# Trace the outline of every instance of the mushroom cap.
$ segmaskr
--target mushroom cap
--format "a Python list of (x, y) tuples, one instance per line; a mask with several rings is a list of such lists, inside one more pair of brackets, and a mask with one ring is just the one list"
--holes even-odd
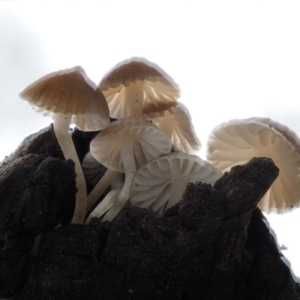
[(90, 145), (90, 153), (102, 164), (112, 170), (119, 172), (124, 172), (124, 169), (121, 154), (122, 148), (128, 146), (132, 146), (132, 150), (137, 164), (140, 166), (162, 154), (169, 153), (171, 150), (172, 145), (169, 137), (148, 120), (142, 117), (128, 117), (113, 122), (98, 134), (92, 141)]
[(298, 150), (296, 151), (300, 153), (300, 140), (297, 134), (285, 125), (278, 122), (269, 118), (255, 117), (250, 118), (245, 120), (251, 121), (255, 121), (263, 123), (272, 127), (281, 133), (281, 134)]
[(161, 214), (168, 208), (180, 201), (188, 183), (190, 182), (194, 183), (199, 182), (213, 184), (223, 175), (220, 171), (207, 162), (195, 155), (191, 155), (180, 152), (175, 152), (161, 156), (149, 162), (137, 170), (132, 186), (130, 201), (132, 205), (150, 209)]
[(285, 212), (296, 206), (300, 206), (300, 155), (298, 151), (300, 143), (295, 133), (283, 125), (270, 119), (258, 118), (252, 118), (244, 120), (232, 120), (221, 124), (214, 128), (209, 137), (207, 151), (207, 159), (215, 166), (223, 172), (227, 171), (233, 166), (246, 163), (254, 157), (266, 157), (271, 158), (280, 170), (279, 176), (268, 191), (263, 197), (258, 205), (264, 212), (275, 212), (280, 213)]
[(192, 123), (190, 114), (186, 106), (179, 102), (175, 106), (166, 110), (161, 112), (153, 113), (146, 115), (147, 117), (151, 119), (154, 124), (169, 136), (172, 142), (175, 151), (180, 151), (191, 154), (200, 150), (201, 147), (201, 143), (196, 134)]
[(36, 111), (43, 113), (45, 115), (52, 115), (57, 113), (62, 114), (71, 114), (72, 116), (71, 123), (76, 124), (79, 129), (87, 131), (90, 130), (94, 131), (99, 130), (105, 127), (110, 123), (108, 106), (105, 98), (101, 91), (94, 82), (89, 79), (82, 67), (78, 66), (72, 68), (51, 73), (39, 79), (27, 87), (20, 93), (20, 97), (30, 103)]
[(143, 58), (134, 57), (118, 64), (107, 73), (101, 81), (99, 85), (108, 103), (111, 115), (114, 118), (122, 118), (130, 116), (130, 109), (126, 102), (127, 98), (126, 91), (127, 90), (137, 87), (143, 90), (137, 102), (142, 102), (142, 114), (144, 114), (164, 110), (175, 105), (180, 95), (180, 91), (179, 87), (171, 77), (159, 67), (155, 64)]

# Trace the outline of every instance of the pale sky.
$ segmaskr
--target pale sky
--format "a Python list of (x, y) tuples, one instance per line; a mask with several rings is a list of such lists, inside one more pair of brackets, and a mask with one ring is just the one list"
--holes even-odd
[[(133, 56), (143, 56), (159, 65), (180, 85), (182, 93), (180, 101), (186, 105), (190, 111), (197, 134), (204, 146), (199, 156), (205, 158), (205, 146), (207, 138), (212, 128), (222, 122), (230, 119), (258, 116), (270, 117), (288, 126), (300, 135), (300, 41), (300, 2), (268, 0), (262, 1), (200, 1), (169, 1), (165, 0), (139, 1), (44, 1), (0, 1), (0, 100), (3, 106), (0, 121), (0, 160), (14, 150), (24, 137), (50, 124), (52, 120), (33, 112), (28, 104), (19, 99), (18, 95), (25, 87), (45, 74), (58, 70), (80, 65), (84, 68), (88, 76), (98, 84), (104, 74), (117, 63)], [(283, 216), (272, 215), (268, 217), (280, 243), (289, 248), (283, 252), (290, 261), (296, 275), (300, 277), (300, 246), (298, 242), (300, 219), (299, 209)]]

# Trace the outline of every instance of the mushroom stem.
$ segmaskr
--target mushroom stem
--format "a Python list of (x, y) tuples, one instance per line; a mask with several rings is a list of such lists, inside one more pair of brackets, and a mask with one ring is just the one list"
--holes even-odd
[(132, 184), (136, 170), (136, 166), (133, 151), (133, 147), (132, 143), (128, 142), (127, 147), (124, 146), (121, 150), (121, 154), (125, 173), (125, 180), (122, 188), (117, 198), (117, 199), (112, 207), (106, 214), (103, 219), (105, 221), (111, 221), (119, 212), (122, 209), (129, 197)]
[(76, 197), (75, 208), (72, 220), (72, 223), (83, 223), (85, 216), (87, 199), (86, 184), (82, 169), (74, 146), (71, 135), (69, 133), (69, 127), (72, 115), (68, 114), (62, 114), (56, 113), (53, 117), (53, 127), (56, 137), (64, 156), (66, 160), (71, 159), (75, 163), (76, 183), (77, 190)]
[(113, 205), (119, 194), (123, 185), (122, 173), (118, 173), (117, 175), (111, 184), (112, 189), (105, 197), (90, 214), (86, 220), (85, 223), (89, 223), (89, 222), (93, 217), (97, 217), (99, 218), (106, 213), (108, 209), (110, 209), (112, 205)]
[(89, 194), (87, 198), (87, 205), (86, 212), (89, 212), (99, 198), (105, 191), (108, 187), (113, 181), (118, 174), (118, 172), (110, 169), (107, 169), (105, 173), (102, 177), (94, 187), (92, 191)]
[(135, 81), (135, 83), (128, 86), (125, 90), (125, 96), (124, 98), (126, 102), (124, 104), (128, 111), (128, 115), (133, 116), (142, 116), (144, 97), (143, 82), (141, 81)]
[(85, 224), (88, 224), (92, 218), (97, 217), (101, 217), (106, 211), (112, 207), (114, 203), (118, 196), (121, 189), (114, 189), (116, 190), (111, 190), (105, 197), (97, 206), (91, 213), (88, 217), (85, 222)]

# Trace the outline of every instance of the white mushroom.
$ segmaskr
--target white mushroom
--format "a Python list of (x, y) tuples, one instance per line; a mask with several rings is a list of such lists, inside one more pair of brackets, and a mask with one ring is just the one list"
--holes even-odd
[(167, 109), (175, 105), (178, 97), (180, 96), (180, 91), (178, 86), (170, 76), (166, 74), (163, 70), (156, 65), (143, 58), (137, 58), (135, 57), (122, 62), (117, 65), (104, 76), (99, 85), (108, 103), (110, 111), (111, 117), (118, 119), (131, 116), (142, 116), (142, 114), (146, 114)]
[(82, 223), (85, 216), (87, 198), (85, 181), (78, 157), (69, 131), (70, 124), (74, 123), (82, 130), (101, 130), (110, 123), (108, 106), (102, 93), (95, 83), (89, 79), (82, 68), (78, 66), (73, 68), (59, 71), (46, 75), (30, 85), (20, 93), (20, 97), (26, 100), (33, 106), (35, 110), (44, 114), (53, 116), (53, 128), (58, 142), (65, 158), (73, 160), (75, 164), (76, 180), (77, 189), (75, 209), (72, 221), (74, 223)]
[(215, 166), (223, 172), (230, 170), (231, 166), (247, 163), (252, 157), (266, 157), (271, 158), (280, 170), (279, 175), (269, 190), (263, 197), (258, 205), (264, 212), (270, 212), (274, 211), (280, 213), (285, 212), (296, 206), (300, 206), (300, 141), (296, 134), (285, 126), (275, 121), (265, 118), (252, 118), (244, 120), (233, 120), (221, 124), (212, 130), (208, 142), (207, 159)]
[(179, 102), (175, 106), (163, 111), (149, 114), (144, 116), (150, 119), (155, 125), (169, 136), (172, 142), (175, 151), (180, 151), (191, 154), (199, 151), (201, 147), (201, 143), (196, 134), (192, 123), (190, 114), (186, 106)]
[(142, 117), (130, 117), (118, 120), (112, 123), (98, 134), (92, 141), (90, 145), (91, 154), (102, 164), (108, 168), (106, 172), (94, 189), (88, 196), (88, 209), (91, 208), (99, 197), (105, 190), (119, 172), (125, 173), (125, 181), (115, 204), (106, 214), (105, 220), (112, 220), (120, 210), (128, 199), (133, 178), (136, 171), (136, 166), (140, 166), (162, 154), (169, 153), (171, 149), (171, 142), (167, 135), (162, 132), (153, 124), (148, 120)]
[(88, 152), (84, 157), (82, 161), (82, 169), (86, 180), (87, 186), (87, 188), (95, 186), (107, 170), (107, 168), (101, 164), (94, 158), (90, 152)]
[(132, 186), (130, 198), (130, 203), (135, 206), (151, 209), (159, 214), (163, 214), (165, 210), (176, 204), (181, 200), (186, 187), (189, 182), (195, 183), (200, 181), (204, 183), (213, 184), (222, 176), (222, 173), (207, 162), (195, 155), (191, 155), (180, 152), (175, 152), (165, 155), (163, 155), (149, 162), (140, 168), (136, 173)]

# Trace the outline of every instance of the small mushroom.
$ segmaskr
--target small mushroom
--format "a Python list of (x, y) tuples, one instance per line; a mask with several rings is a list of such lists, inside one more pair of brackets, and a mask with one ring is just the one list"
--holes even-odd
[(102, 80), (99, 85), (108, 103), (110, 111), (111, 117), (118, 119), (131, 116), (142, 116), (142, 115), (167, 109), (175, 105), (180, 95), (180, 91), (178, 86), (170, 76), (166, 74), (163, 70), (156, 65), (143, 58), (134, 57), (120, 63), (107, 73)]
[(44, 114), (53, 116), (53, 128), (58, 142), (66, 160), (69, 159), (73, 160), (75, 164), (76, 180), (77, 189), (75, 209), (72, 221), (74, 223), (82, 223), (85, 216), (87, 197), (85, 179), (80, 164), (69, 130), (70, 124), (75, 124), (82, 130), (89, 130), (94, 131), (103, 129), (110, 123), (108, 106), (104, 97), (100, 89), (87, 76), (83, 69), (79, 66), (73, 68), (51, 73), (41, 78), (30, 85), (19, 94), (21, 98), (28, 101), (34, 108), (35, 110)]
[(107, 170), (107, 168), (101, 164), (94, 158), (90, 152), (88, 152), (84, 157), (82, 161), (82, 168), (86, 181), (88, 191), (89, 190), (91, 190), (98, 182), (105, 173)]
[(195, 155), (191, 155), (180, 152), (174, 152), (169, 154), (161, 156), (149, 162), (143, 166), (137, 171), (133, 181), (130, 198), (130, 203), (135, 206), (151, 209), (159, 214), (163, 214), (165, 210), (176, 204), (181, 200), (186, 187), (189, 182), (195, 183), (200, 181), (204, 183), (213, 184), (222, 176), (222, 173), (207, 162)]
[(191, 119), (188, 109), (182, 103), (178, 102), (175, 106), (163, 111), (149, 114), (145, 116), (151, 120), (155, 125), (169, 136), (172, 142), (175, 151), (180, 151), (191, 154), (196, 152), (200, 150), (201, 146), (201, 142), (196, 135)]
[(88, 209), (91, 208), (99, 197), (105, 190), (119, 172), (125, 173), (125, 181), (123, 186), (114, 205), (107, 213), (103, 219), (111, 221), (120, 210), (128, 199), (133, 178), (136, 171), (136, 166), (141, 166), (162, 154), (169, 153), (171, 149), (171, 142), (167, 135), (161, 131), (147, 119), (142, 117), (130, 117), (118, 120), (112, 123), (98, 134), (92, 141), (90, 145), (90, 151), (96, 160), (108, 168), (104, 175), (88, 196)]
[(296, 134), (287, 127), (273, 120), (265, 118), (252, 118), (244, 120), (232, 120), (221, 124), (213, 129), (208, 139), (207, 158), (212, 164), (223, 172), (229, 171), (232, 166), (246, 163), (254, 157), (266, 157), (271, 158), (280, 170), (279, 176), (274, 182), (268, 191), (263, 197), (258, 205), (263, 211), (268, 213), (274, 211), (278, 213), (285, 212), (296, 206), (300, 206), (300, 141)]

